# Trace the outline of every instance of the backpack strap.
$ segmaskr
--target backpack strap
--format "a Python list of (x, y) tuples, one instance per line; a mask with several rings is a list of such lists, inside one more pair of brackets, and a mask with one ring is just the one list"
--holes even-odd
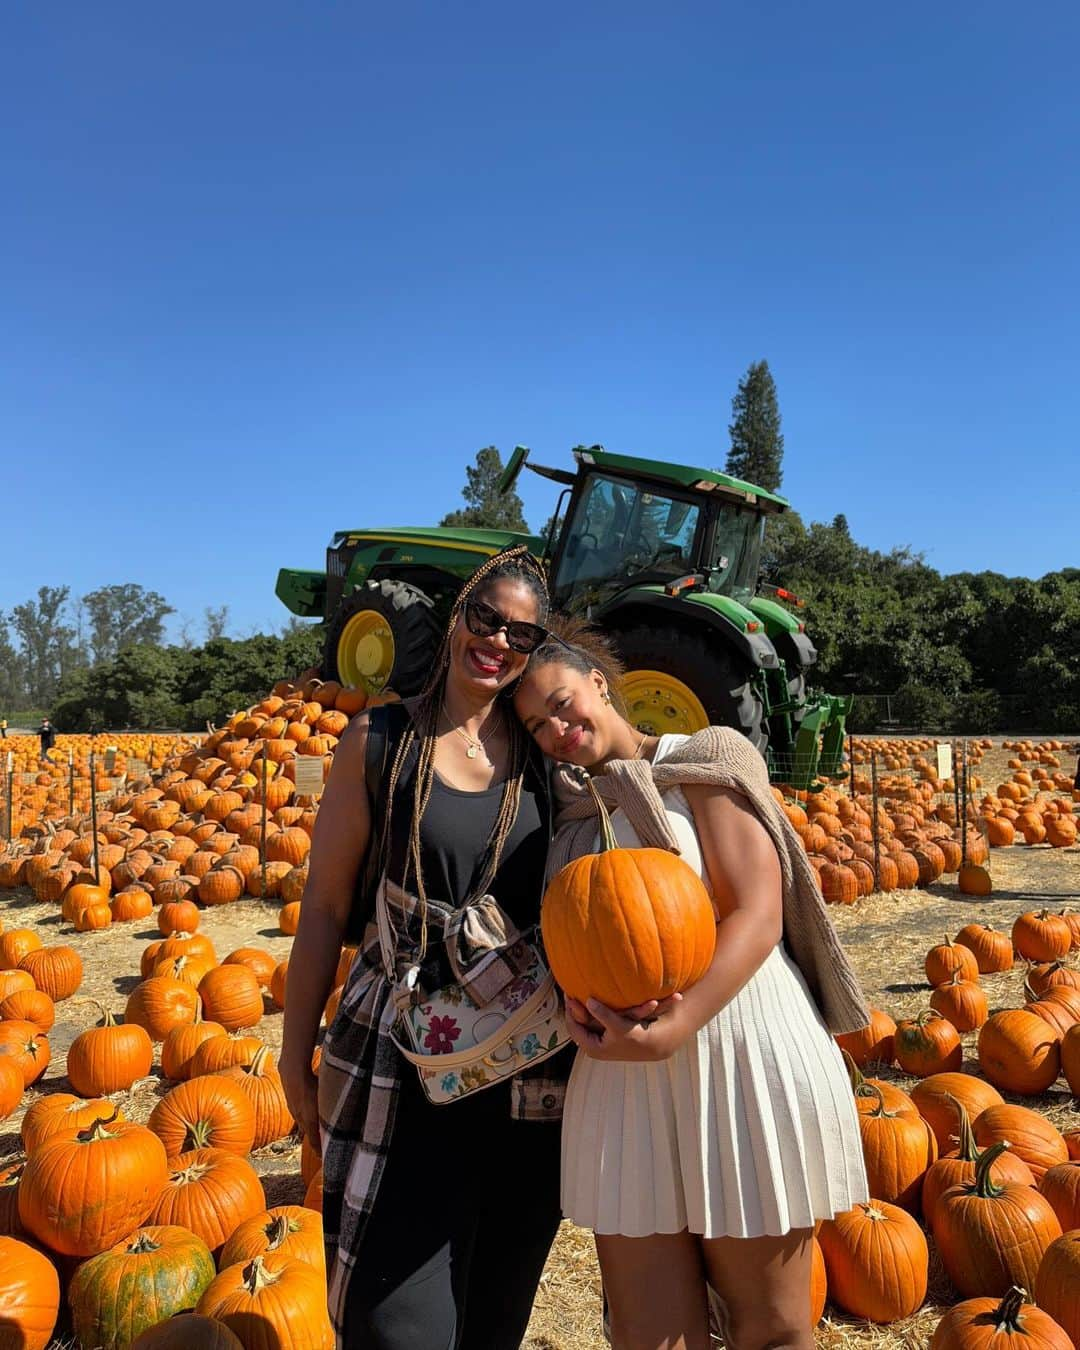
[(380, 879), (384, 851), (381, 827), (384, 817), (385, 791), (388, 768), (408, 721), (408, 715), (400, 703), (377, 705), (369, 711), (365, 761), (365, 779), (371, 823), (371, 836), (362, 867), (357, 879), (345, 939), (351, 945), (358, 945), (362, 939), (365, 927), (374, 914), (376, 888)]

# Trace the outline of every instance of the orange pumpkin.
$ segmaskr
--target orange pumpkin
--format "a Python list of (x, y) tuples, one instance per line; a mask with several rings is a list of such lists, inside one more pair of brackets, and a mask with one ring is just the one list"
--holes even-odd
[(1056, 1320), (1076, 1346), (1080, 1344), (1080, 1231), (1074, 1230), (1066, 1233), (1049, 1245), (1039, 1266), (1033, 1291), (1039, 1307)]
[(954, 1026), (938, 1012), (928, 1009), (915, 1017), (898, 1021), (894, 1042), (897, 1061), (901, 1068), (917, 1077), (924, 1077), (942, 1072), (960, 1070), (963, 1053), (959, 1035)]
[(618, 848), (608, 815), (591, 778), (587, 780), (600, 816), (601, 851), (575, 859), (556, 875), (546, 890), (541, 911), (542, 934), (551, 970), (565, 993), (583, 1002), (592, 997), (614, 1009), (628, 1008), (652, 999), (663, 999), (696, 983), (710, 966), (715, 949), (716, 919), (711, 900), (699, 875), (678, 857), (660, 848)]
[(1059, 1075), (1061, 1064), (1059, 1043), (1044, 1019), (1023, 1009), (1007, 1009), (992, 1014), (979, 1031), (978, 1048), (979, 1063), (985, 1076), (1002, 1091), (1033, 1095), (1046, 1091)]
[(973, 1127), (977, 1143), (984, 1148), (1001, 1141), (1008, 1141), (1013, 1151), (1025, 1161), (1039, 1182), (1048, 1169), (1060, 1163), (1068, 1161), (1068, 1150), (1062, 1135), (1045, 1116), (1024, 1107), (1003, 1103), (988, 1108), (975, 1119)]
[(821, 1223), (818, 1236), (827, 1269), (829, 1296), (848, 1313), (883, 1325), (914, 1314), (926, 1298), (929, 1256), (926, 1239), (914, 1218), (900, 1207), (872, 1199)]
[(0, 1329), (3, 1344), (15, 1350), (43, 1350), (51, 1341), (59, 1313), (60, 1287), (56, 1268), (46, 1255), (28, 1243), (10, 1236), (1, 1236), (0, 1241), (0, 1307), (3, 1311)]
[(978, 1297), (965, 1300), (951, 1307), (936, 1325), (929, 1350), (1068, 1350), (1073, 1343), (1063, 1327), (1041, 1308), (1025, 1301), (1025, 1291), (1014, 1284), (1003, 1297)]
[(968, 1073), (945, 1072), (929, 1076), (916, 1083), (911, 1092), (911, 1098), (919, 1112), (931, 1127), (937, 1140), (940, 1154), (945, 1155), (955, 1147), (958, 1127), (957, 1103), (963, 1107), (971, 1122), (990, 1106), (1004, 1104), (1001, 1095), (994, 1086)]

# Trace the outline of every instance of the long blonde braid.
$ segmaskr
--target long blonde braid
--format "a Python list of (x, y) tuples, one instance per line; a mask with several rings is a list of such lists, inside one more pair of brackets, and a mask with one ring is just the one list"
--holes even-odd
[[(547, 608), (547, 583), (543, 566), (523, 545), (495, 554), (472, 574), (456, 597), (432, 672), (419, 697), (410, 723), (397, 746), (388, 781), (386, 814), (381, 836), (384, 846), (389, 840), (394, 797), (403, 767), (414, 743), (418, 743), (418, 750), (409, 838), (402, 887), (407, 887), (410, 873), (415, 874), (417, 894), (420, 904), (420, 960), (427, 952), (427, 900), (421, 861), (421, 821), (432, 791), (439, 718), (450, 664), (451, 638), (465, 603), (480, 590), (502, 577), (524, 583), (538, 600), (538, 621), (545, 621)], [(499, 866), (503, 848), (517, 818), (524, 774), (532, 745), (516, 716), (507, 717), (510, 735), (510, 772), (505, 782), (499, 809), (485, 848), (484, 865), (477, 891), (487, 890)]]

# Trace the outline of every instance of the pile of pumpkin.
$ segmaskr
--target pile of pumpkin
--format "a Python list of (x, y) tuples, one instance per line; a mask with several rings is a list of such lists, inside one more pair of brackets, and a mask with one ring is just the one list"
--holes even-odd
[(994, 793), (987, 794), (979, 801), (978, 812), (991, 846), (1002, 847), (1021, 842), (1033, 847), (1044, 843), (1056, 848), (1072, 847), (1077, 841), (1077, 827), (1074, 815), (1074, 804), (1080, 797), (1073, 787), (1073, 780), (1063, 773), (1050, 774), (1045, 768), (1023, 769), (1018, 763), (1010, 780), (998, 785)]
[[(1035, 1109), (1006, 1102), (1002, 1094), (1042, 1094), (1063, 1072), (1071, 1092), (1080, 1096), (1080, 972), (1062, 959), (1080, 947), (1080, 914), (1020, 914), (1010, 935), (973, 923), (926, 953), (925, 968), (932, 991), (927, 1010), (898, 1022), (875, 1008), (869, 1028), (837, 1039), (848, 1061), (857, 1102), (872, 1202), (821, 1226), (819, 1233), (830, 1297), (847, 1312), (885, 1323), (914, 1314), (925, 1300), (928, 1271), (927, 1228), (951, 1282), (965, 1299), (980, 1299), (983, 1323), (994, 1308), (1003, 1327), (1018, 1322), (1033, 1337), (1042, 1312), (1054, 1320), (1042, 1344), (1058, 1348), (1080, 1343), (1080, 1127), (1063, 1133)], [(1029, 962), (1025, 987), (1030, 997), (1024, 1008), (990, 1012), (979, 976), (1011, 970), (1015, 951)], [(967, 1343), (955, 1333), (976, 1314), (963, 1303), (946, 1313), (932, 1344), (939, 1348)], [(883, 1078), (863, 1077), (864, 1068), (895, 1065), (918, 1080), (909, 1094)], [(963, 1071), (962, 1034), (976, 1032), (980, 1076)], [(1014, 1290), (1031, 1291), (1039, 1309), (1021, 1305), (1026, 1295)]]
[(86, 811), (25, 825), (14, 848), (0, 853), (0, 888), (28, 885), (39, 900), (60, 902), (65, 916), (82, 931), (146, 917), (156, 905), (179, 903), (222, 905), (246, 896), (284, 901), (279, 921), (284, 932), (295, 932), (317, 802), (294, 791), (297, 756), (317, 756), (327, 772), (337, 742), (349, 719), (366, 705), (366, 694), (309, 676), (297, 684), (282, 680), (259, 705), (235, 715), (198, 745), (182, 744), (150, 777), (126, 783), (98, 812), (97, 869), (93, 867), (94, 841)]
[[(773, 790), (801, 840), (828, 902), (849, 904), (875, 890), (872, 800), (864, 795), (852, 797), (830, 786), (805, 796), (802, 801), (792, 800), (780, 789)], [(960, 872), (963, 849), (954, 826), (934, 814), (932, 794), (924, 799), (879, 798), (877, 859), (880, 883), (877, 889), (887, 891), (927, 886), (947, 873)], [(985, 836), (970, 822), (967, 828), (967, 861), (971, 867), (980, 867), (989, 857)]]
[[(857, 766), (868, 765), (875, 756), (881, 769), (906, 771), (925, 781), (937, 781), (936, 754), (937, 738), (897, 738), (876, 737), (872, 738), (851, 738), (851, 760)], [(990, 738), (964, 740), (969, 770), (976, 767), (988, 751), (994, 747)], [(869, 789), (869, 776), (857, 773), (857, 789), (861, 791)]]
[[(263, 989), (283, 1003), (285, 966), (257, 948), (239, 948), (219, 965), (212, 945), (186, 917), (161, 906), (158, 925), (168, 929), (179, 916), (188, 927), (146, 947), (142, 960), (143, 980), (130, 995), (122, 1024), (109, 1011), (73, 1041), (66, 1056), (66, 1077), (79, 1096), (55, 1092), (36, 1097), (20, 1123), (26, 1158), (0, 1170), (0, 1299), (6, 1327), (18, 1327), (20, 1338), (0, 1343), (44, 1347), (57, 1321), (61, 1275), (66, 1281), (74, 1328), (85, 1346), (246, 1345), (245, 1332), (230, 1338), (227, 1324), (257, 1318), (325, 1329), (325, 1291), (317, 1180), (305, 1207), (266, 1208), (261, 1182), (246, 1155), (290, 1134), (293, 1125), (269, 1049), (252, 1031), (264, 1014)], [(31, 928), (0, 933), (0, 1117), (10, 1117), (50, 1064), (49, 1034), (58, 1002), (76, 995), (83, 975), (80, 955), (68, 946), (45, 947)], [(157, 1102), (145, 1127), (124, 1119), (126, 1096), (150, 1074), (158, 1044), (162, 1074), (175, 1085)], [(212, 1334), (188, 1318), (181, 1333), (158, 1323), (197, 1304), (214, 1322)], [(302, 1163), (306, 1181), (315, 1180), (318, 1160), (305, 1150)], [(304, 1345), (323, 1343), (306, 1329)], [(283, 1293), (289, 1307), (273, 1311)]]
[[(302, 1150), (302, 1173), (310, 1188), (304, 1206), (267, 1207), (262, 1185), (248, 1155), (290, 1135), (293, 1125), (270, 1049), (253, 1033), (264, 1012), (264, 990), (283, 1003), (285, 966), (257, 948), (238, 949), (219, 964), (208, 937), (187, 930), (148, 944), (142, 958), (143, 979), (129, 996), (122, 1023), (107, 1011), (68, 1048), (65, 1073), (77, 1095), (56, 1092), (36, 1096), (20, 1123), (26, 1157), (0, 1170), (0, 1300), (5, 1324), (21, 1336), (0, 1343), (44, 1348), (58, 1320), (61, 1281), (65, 1282), (73, 1329), (85, 1347), (252, 1346), (260, 1335), (279, 1335), (282, 1345), (332, 1346), (326, 1312), (318, 1158)], [(50, 1064), (49, 1037), (57, 1001), (74, 996), (82, 979), (82, 960), (70, 947), (44, 948), (32, 929), (0, 933), (0, 1114), (9, 1116)], [(161, 1073), (172, 1084), (142, 1125), (125, 1119), (125, 1108), (153, 1067), (157, 1046)], [(193, 1308), (200, 1318), (167, 1319)], [(158, 923), (170, 926), (163, 905)]]
[[(11, 832), (15, 836), (22, 827), (65, 816), (71, 808), (71, 767), (74, 771), (74, 808), (80, 812), (89, 812), (91, 785), (96, 793), (107, 793), (115, 789), (115, 779), (124, 775), (133, 759), (159, 766), (163, 759), (192, 744), (193, 738), (186, 736), (124, 733), (93, 738), (88, 735), (65, 734), (58, 736), (47, 763), (40, 759), (40, 741), (37, 736), (9, 734), (2, 742), (3, 754), (12, 754), (12, 768), (17, 777), (13, 785), (12, 799), (14, 826)], [(106, 748), (116, 751), (111, 773), (107, 772)], [(90, 757), (92, 748), (97, 750), (92, 785)]]

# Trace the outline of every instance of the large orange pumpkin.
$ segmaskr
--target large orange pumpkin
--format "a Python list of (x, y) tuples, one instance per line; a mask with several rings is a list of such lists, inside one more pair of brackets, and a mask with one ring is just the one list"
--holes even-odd
[(304, 1260), (269, 1254), (253, 1257), (249, 1262), (224, 1268), (204, 1294), (198, 1306), (200, 1312), (212, 1316), (241, 1333), (252, 1325), (261, 1325), (265, 1345), (295, 1346), (299, 1350), (327, 1350), (335, 1343), (326, 1307), (325, 1279), (321, 1272)]
[(60, 1136), (45, 1141), (28, 1157), (19, 1188), (19, 1215), (26, 1230), (53, 1250), (72, 1256), (92, 1256), (123, 1239), (146, 1220), (168, 1177), (164, 1145), (149, 1129), (127, 1121), (100, 1120), (71, 1139)]
[(0, 1236), (0, 1344), (13, 1350), (43, 1350), (51, 1340), (59, 1312), (60, 1290), (56, 1268), (44, 1254), (27, 1243), (8, 1236)]
[(1011, 1149), (1028, 1164), (1037, 1181), (1041, 1180), (1048, 1169), (1068, 1160), (1068, 1150), (1063, 1136), (1044, 1115), (1025, 1107), (1002, 1102), (987, 1108), (974, 1119), (973, 1128), (977, 1143), (983, 1147), (1002, 1141), (1009, 1141)]
[(963, 1107), (972, 1122), (989, 1106), (1004, 1104), (1001, 1095), (994, 1086), (968, 1073), (945, 1072), (926, 1077), (914, 1085), (910, 1095), (917, 1109), (933, 1130), (938, 1143), (939, 1153), (945, 1154), (955, 1147), (959, 1124), (957, 1110), (957, 1102)]
[(1033, 1291), (1038, 1305), (1059, 1323), (1076, 1344), (1080, 1344), (1080, 1231), (1073, 1230), (1055, 1240), (1047, 1249), (1038, 1270)]
[(931, 1228), (947, 1275), (964, 1297), (977, 1297), (983, 1294), (1003, 1296), (1013, 1284), (1032, 1289), (1042, 1255), (1053, 1240), (1061, 1236), (1061, 1227), (1047, 1199), (1031, 1186), (1010, 1181), (998, 1186), (991, 1178), (991, 1168), (997, 1157), (1009, 1147), (1006, 1141), (991, 1144), (977, 1159), (974, 1181), (952, 1187), (937, 1199)]
[(1000, 1090), (1030, 1095), (1042, 1093), (1056, 1080), (1060, 1071), (1060, 1047), (1047, 1022), (1033, 1013), (1022, 1009), (1005, 1009), (993, 1014), (980, 1029), (978, 1041), (979, 1062), (985, 1076)]
[(827, 1270), (829, 1294), (840, 1307), (851, 1314), (878, 1323), (888, 1323), (914, 1314), (926, 1297), (929, 1254), (926, 1239), (914, 1218), (900, 1207), (873, 1199), (820, 1224), (818, 1235)]
[(1014, 1285), (1002, 1298), (981, 1297), (965, 1300), (949, 1309), (937, 1324), (929, 1350), (1068, 1350), (1073, 1342), (1061, 1326), (1046, 1312), (1025, 1300), (1025, 1291)]
[(601, 851), (575, 859), (558, 873), (547, 888), (541, 912), (542, 935), (553, 975), (566, 994), (583, 1002), (592, 997), (614, 1009), (629, 1008), (652, 999), (663, 999), (696, 983), (709, 968), (715, 949), (716, 919), (710, 897), (699, 875), (677, 856), (658, 848), (618, 848), (607, 813), (590, 778), (589, 784), (600, 815)]

